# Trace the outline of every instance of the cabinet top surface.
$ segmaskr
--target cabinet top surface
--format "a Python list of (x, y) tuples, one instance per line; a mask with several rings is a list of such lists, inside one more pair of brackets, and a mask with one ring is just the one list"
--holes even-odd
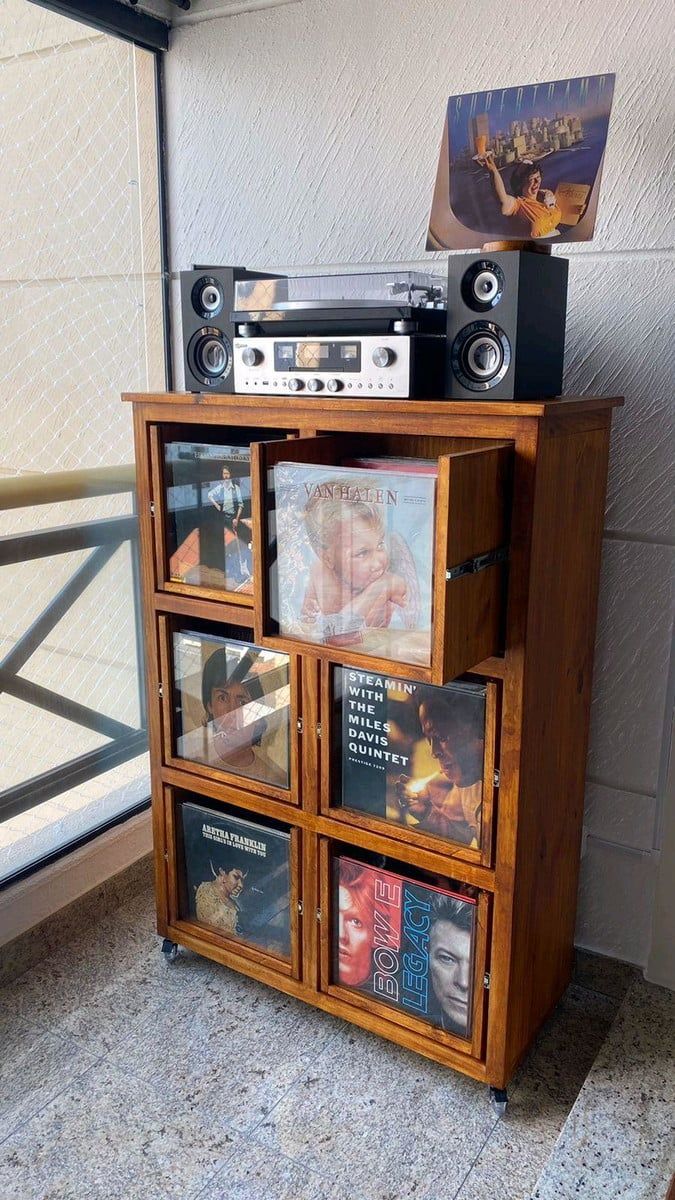
[(583, 412), (606, 411), (623, 404), (623, 397), (560, 397), (548, 400), (534, 401), (397, 400), (377, 401), (369, 399), (323, 397), (317, 402), (289, 395), (267, 396), (212, 394), (181, 392), (161, 392), (157, 393), (124, 393), (122, 400), (138, 404), (167, 405), (167, 417), (172, 406), (190, 406), (196, 408), (215, 408), (249, 410), (253, 413), (263, 406), (267, 411), (277, 408), (286, 413), (315, 413), (318, 419), (322, 413), (352, 412), (372, 415), (378, 412), (404, 414), (415, 417), (426, 415), (453, 417), (453, 416), (530, 417), (565, 416)]

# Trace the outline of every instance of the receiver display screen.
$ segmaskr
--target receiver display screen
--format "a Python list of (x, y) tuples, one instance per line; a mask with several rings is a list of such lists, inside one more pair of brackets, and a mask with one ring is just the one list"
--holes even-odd
[(309, 371), (319, 370), (333, 373), (358, 372), (361, 365), (360, 342), (301, 341), (275, 342), (274, 351), (274, 362), (275, 370), (280, 372)]

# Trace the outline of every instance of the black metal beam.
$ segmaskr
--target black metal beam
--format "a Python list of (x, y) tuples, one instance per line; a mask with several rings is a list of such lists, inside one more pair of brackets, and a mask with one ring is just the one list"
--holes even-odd
[(7, 820), (85, 782), (142, 753), (147, 749), (147, 731), (139, 730), (124, 738), (115, 741), (23, 782), (0, 793), (0, 820)]
[(4, 674), (0, 669), (0, 690), (43, 711), (51, 713), (113, 740), (122, 738), (136, 732), (134, 728), (67, 697), (19, 676)]
[(130, 41), (146, 49), (154, 51), (168, 51), (170, 24), (140, 11), (116, 0), (29, 0), (33, 3), (90, 26), (98, 30)]
[(16, 674), (79, 598), (118, 549), (116, 544), (112, 543), (97, 548), (76, 571), (31, 624), (15, 645), (0, 662), (0, 671), (9, 675)]
[(127, 540), (136, 540), (138, 536), (138, 519), (136, 514), (115, 518), (105, 518), (34, 532), (0, 537), (0, 566), (11, 565), (46, 557), (88, 549), (114, 543), (118, 545)]

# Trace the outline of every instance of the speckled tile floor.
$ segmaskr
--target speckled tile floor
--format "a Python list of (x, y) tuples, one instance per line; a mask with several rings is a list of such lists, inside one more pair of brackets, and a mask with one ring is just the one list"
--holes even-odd
[(585, 958), (580, 971), (513, 1082), (507, 1117), (496, 1120), (485, 1087), (184, 951), (172, 965), (160, 953), (149, 892), (136, 897), (0, 989), (0, 1197), (4, 1200), (275, 1200), (528, 1200), (603, 1042), (634, 973)]
[(579, 1197), (610, 1197), (615, 1200), (659, 1200), (666, 1197), (668, 1182), (675, 1172), (675, 995), (637, 978), (630, 986), (619, 1012), (584, 1084), (534, 1192), (534, 1200), (562, 1200)]

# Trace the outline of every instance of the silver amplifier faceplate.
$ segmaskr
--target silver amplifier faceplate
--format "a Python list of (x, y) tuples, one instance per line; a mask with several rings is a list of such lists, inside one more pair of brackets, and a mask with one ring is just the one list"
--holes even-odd
[(378, 336), (256, 337), (235, 336), (233, 347), (235, 392), (257, 394), (357, 395), (384, 398), (407, 398), (410, 394), (411, 338), (407, 335), (382, 334)]

